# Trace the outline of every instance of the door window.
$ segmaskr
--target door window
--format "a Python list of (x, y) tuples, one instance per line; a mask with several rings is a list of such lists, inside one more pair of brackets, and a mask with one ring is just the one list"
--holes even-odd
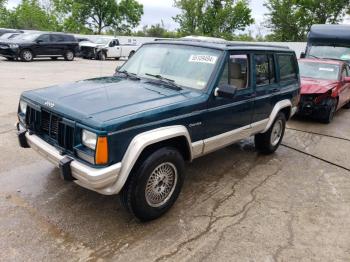
[(36, 39), (43, 42), (50, 42), (50, 35), (46, 34), (40, 36)]
[(248, 87), (249, 71), (249, 58), (247, 54), (231, 54), (228, 63), (226, 63), (224, 70), (220, 79), (219, 85), (226, 84), (228, 84), (237, 89), (240, 90), (246, 89)]
[(283, 81), (294, 80), (298, 79), (297, 74), (297, 70), (295, 60), (293, 55), (278, 55), (278, 61), (280, 73), (280, 80)]
[(51, 35), (51, 42), (65, 42), (65, 39), (63, 35)]
[(254, 58), (255, 62), (256, 78), (256, 85), (258, 86), (262, 86), (271, 84), (275, 82), (276, 81), (275, 72), (274, 59), (272, 55), (255, 55)]

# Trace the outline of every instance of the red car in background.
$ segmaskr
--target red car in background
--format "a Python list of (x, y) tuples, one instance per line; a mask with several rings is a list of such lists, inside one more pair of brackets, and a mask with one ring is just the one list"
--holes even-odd
[(301, 97), (298, 111), (299, 115), (307, 115), (317, 118), (325, 123), (330, 123), (335, 115), (336, 111), (343, 107), (350, 108), (350, 72), (349, 65), (344, 62), (336, 60), (316, 59), (300, 59), (299, 64), (301, 79)]

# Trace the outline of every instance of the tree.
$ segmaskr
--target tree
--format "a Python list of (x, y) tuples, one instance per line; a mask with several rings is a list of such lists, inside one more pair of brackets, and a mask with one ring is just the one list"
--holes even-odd
[(11, 10), (5, 10), (4, 15), (1, 21), (1, 26), (11, 28), (33, 30), (44, 30), (59, 31), (59, 26), (55, 16), (48, 13), (43, 9), (38, 0), (23, 0), (15, 9)]
[(99, 35), (105, 29), (112, 28), (116, 31), (126, 31), (138, 25), (141, 19), (143, 12), (143, 6), (135, 0), (123, 0), (119, 1), (111, 0), (54, 0), (56, 8), (66, 16), (65, 22), (65, 27), (69, 31), (82, 30), (87, 27), (92, 30), (97, 32)]
[(243, 31), (248, 26), (254, 22), (247, 0), (239, 0), (235, 1), (229, 0), (175, 0), (175, 6), (182, 10), (182, 13), (173, 18), (174, 20), (180, 24), (180, 32), (184, 34), (196, 34), (217, 37), (231, 38), (235, 31), (239, 30)]
[(350, 4), (350, 0), (272, 0), (268, 0), (265, 5), (269, 11), (267, 22), (267, 26), (273, 31), (269, 38), (279, 41), (304, 41), (310, 29), (313, 24), (323, 24), (328, 23), (333, 24), (341, 22), (344, 18), (345, 15), (348, 10)]

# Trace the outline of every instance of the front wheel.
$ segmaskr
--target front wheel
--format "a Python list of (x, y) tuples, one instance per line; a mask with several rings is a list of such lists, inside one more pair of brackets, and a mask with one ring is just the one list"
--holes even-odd
[(284, 115), (281, 111), (277, 116), (274, 122), (270, 128), (266, 133), (260, 134), (255, 135), (255, 145), (257, 150), (264, 154), (271, 154), (275, 152), (281, 143), (285, 132), (286, 120), (285, 113)]
[(21, 61), (26, 62), (31, 62), (33, 59), (33, 53), (29, 50), (22, 50), (20, 54)]
[(73, 51), (69, 50), (67, 50), (64, 54), (64, 59), (67, 61), (73, 61), (75, 56)]
[(142, 162), (130, 176), (121, 193), (121, 203), (138, 218), (142, 221), (148, 221), (158, 218), (170, 209), (178, 197), (183, 183), (184, 175), (184, 161), (182, 156), (175, 148), (166, 147), (158, 150), (153, 153)]
[(107, 57), (105, 52), (100, 52), (98, 55), (98, 59), (102, 61), (105, 61)]
[(333, 98), (329, 98), (326, 103), (327, 104), (327, 108), (326, 113), (325, 115), (321, 117), (321, 122), (327, 124), (331, 123), (335, 115), (337, 107), (337, 100)]

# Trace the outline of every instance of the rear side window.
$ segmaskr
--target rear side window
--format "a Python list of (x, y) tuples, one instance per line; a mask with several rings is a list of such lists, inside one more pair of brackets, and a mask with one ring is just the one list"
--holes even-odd
[(278, 59), (280, 74), (280, 80), (283, 81), (294, 80), (298, 78), (297, 75), (297, 71), (295, 59), (293, 55), (278, 55)]
[(255, 62), (256, 78), (256, 85), (258, 86), (262, 86), (271, 84), (275, 82), (276, 81), (275, 74), (275, 68), (273, 55), (255, 55), (254, 58)]
[(64, 36), (62, 35), (51, 35), (52, 42), (64, 42), (66, 41)]

